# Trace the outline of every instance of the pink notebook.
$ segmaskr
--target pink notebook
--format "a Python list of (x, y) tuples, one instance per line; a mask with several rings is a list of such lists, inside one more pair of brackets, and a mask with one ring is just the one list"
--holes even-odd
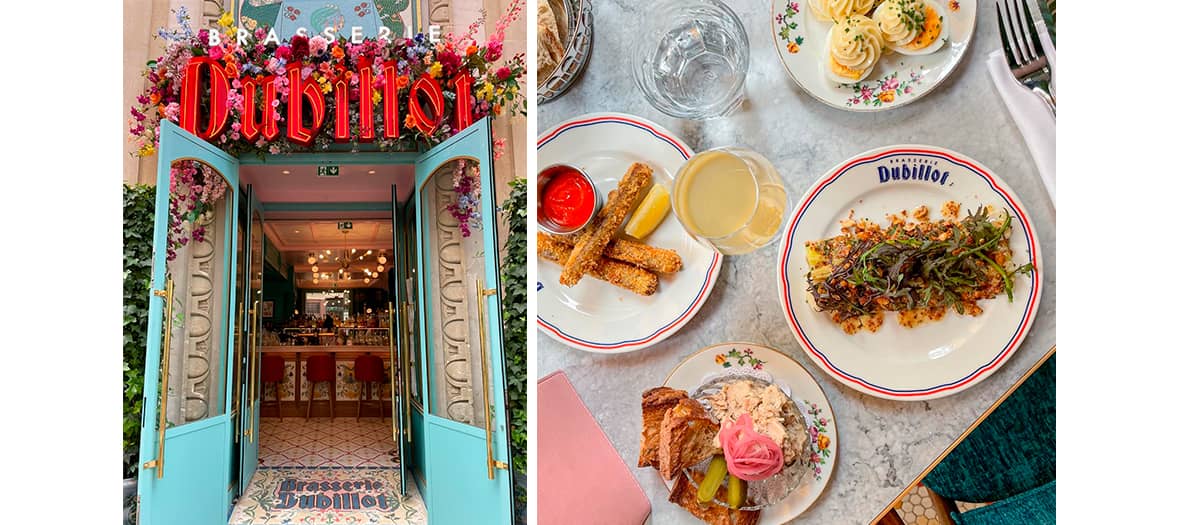
[(558, 371), (540, 380), (537, 387), (538, 405), (538, 458), (537, 502), (539, 525), (639, 525), (644, 523), (651, 510), (650, 502), (630, 471), (573, 388), (564, 372)]

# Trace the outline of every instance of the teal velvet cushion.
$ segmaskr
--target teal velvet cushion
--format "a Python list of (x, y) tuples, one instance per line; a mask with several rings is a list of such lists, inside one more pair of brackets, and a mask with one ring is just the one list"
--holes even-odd
[(1055, 355), (1050, 358), (940, 463), (928, 475), (922, 482), (937, 494), (956, 501), (973, 502), (996, 502), (1043, 486), (1055, 480)]
[(1044, 485), (1023, 493), (978, 509), (971, 510), (960, 514), (952, 514), (952, 518), (957, 525), (1044, 525), (1056, 523), (1055, 508), (1055, 480)]

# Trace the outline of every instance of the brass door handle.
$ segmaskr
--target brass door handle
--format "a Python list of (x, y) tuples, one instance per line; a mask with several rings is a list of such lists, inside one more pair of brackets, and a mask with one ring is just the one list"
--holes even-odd
[(410, 381), (416, 380), (412, 376), (409, 366), (410, 360), (410, 355), (409, 348), (411, 347), (408, 315), (409, 303), (403, 300), (401, 311), (399, 316), (400, 320), (400, 329), (403, 335), (402, 339), (403, 345), (401, 351), (404, 358), (404, 365), (401, 372), (403, 379), (401, 387), (403, 392), (403, 432), (405, 435), (407, 443), (412, 443), (412, 432), (409, 426), (411, 405), (410, 404)]
[(261, 325), (259, 306), (260, 301), (256, 299), (252, 311), (253, 319), (252, 328), (257, 330), (251, 330), (250, 336), (249, 347), (250, 354), (247, 358), (249, 359), (248, 371), (249, 377), (248, 413), (249, 426), (245, 433), (252, 444), (254, 441), (254, 436), (253, 431), (255, 418), (254, 409), (255, 402), (257, 395), (256, 378), (260, 378), (259, 367), (259, 362), (257, 348), (257, 340), (260, 335)]
[[(393, 314), (393, 301), (389, 301), (389, 328), (386, 333), (389, 337), (389, 395), (393, 395), (393, 402), (391, 406), (396, 405), (399, 400), (398, 390), (401, 377), (401, 368), (397, 358), (394, 354), (396, 347), (396, 337), (393, 336), (394, 325)], [(393, 432), (393, 439), (398, 439), (398, 433), (406, 431), (401, 426), (401, 420), (395, 417), (398, 413), (395, 406), (393, 413), (389, 415), (389, 425), (394, 425), (391, 428)], [(381, 401), (381, 413), (385, 415), (385, 401)], [(355, 407), (360, 411), (360, 405)], [(400, 462), (405, 460), (399, 458)], [(377, 399), (381, 399), (380, 394)]]
[(493, 431), (491, 404), (489, 397), (490, 368), (491, 364), (487, 341), (487, 322), (484, 308), (486, 304), (482, 299), (495, 294), (495, 289), (484, 290), (481, 280), (476, 282), (481, 300), (478, 306), (478, 311), (480, 334), (480, 345), (483, 361), (482, 371), (483, 385), (483, 395), (485, 419), (488, 480), (495, 480), (495, 469), (508, 469), (507, 463), (494, 459), (492, 435)]
[(156, 468), (157, 479), (162, 479), (164, 475), (164, 457), (166, 425), (167, 421), (166, 416), (168, 393), (168, 385), (173, 309), (173, 297), (174, 285), (173, 281), (169, 276), (166, 280), (165, 290), (154, 290), (152, 295), (162, 297), (166, 302), (165, 306), (164, 333), (161, 359), (162, 363), (161, 384), (159, 395), (160, 399), (160, 405), (158, 423), (158, 448), (156, 458), (143, 464), (143, 469)]

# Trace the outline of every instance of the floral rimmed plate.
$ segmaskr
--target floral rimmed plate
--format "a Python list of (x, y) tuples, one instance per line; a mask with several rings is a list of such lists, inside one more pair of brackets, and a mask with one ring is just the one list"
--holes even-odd
[[(1043, 261), (1037, 236), (1026, 208), (1003, 180), (977, 161), (953, 151), (926, 145), (897, 145), (873, 149), (842, 162), (820, 177), (802, 197), (790, 217), (783, 235), (776, 274), (781, 304), (796, 340), (812, 360), (829, 375), (852, 388), (877, 397), (900, 400), (925, 400), (951, 395), (979, 383), (1000, 368), (1020, 345), (1035, 319), (1042, 291)], [(1009, 244), (1016, 264), (1033, 263), (1032, 275), (1018, 275), (1014, 280), (1012, 302), (1004, 294), (978, 302), (983, 311), (977, 317), (949, 312), (943, 318), (910, 328), (901, 327), (894, 312), (886, 313), (882, 326), (875, 332), (864, 330), (849, 336), (825, 313), (816, 310), (808, 289), (805, 241), (830, 238), (840, 233), (841, 222), (852, 211), (856, 217), (887, 224), (887, 215), (927, 205), (932, 221), (941, 218), (940, 209), (947, 200), (960, 203), (959, 217), (982, 206), (991, 206), (997, 215), (1004, 209), (1012, 216)]]
[(829, 79), (823, 71), (827, 36), (831, 23), (819, 20), (811, 10), (806, 0), (773, 0), (771, 16), (772, 34), (781, 59), (790, 76), (804, 91), (827, 105), (851, 111), (864, 112), (882, 111), (905, 105), (920, 98), (932, 90), (950, 75), (966, 53), (974, 32), (977, 0), (926, 0), (940, 5), (946, 15), (942, 37), (946, 40), (942, 48), (926, 56), (909, 56), (887, 51), (866, 79), (856, 83), (839, 84)]
[[(575, 286), (567, 287), (558, 283), (562, 267), (545, 259), (538, 262), (537, 321), (542, 333), (571, 347), (598, 353), (624, 353), (648, 347), (668, 338), (690, 321), (707, 300), (720, 273), (723, 256), (694, 239), (670, 213), (660, 226), (643, 241), (653, 246), (676, 250), (683, 262), (683, 269), (676, 273), (659, 275), (659, 285), (654, 295), (644, 297), (588, 276)], [(601, 196), (613, 190), (633, 162), (645, 162), (653, 168), (653, 181), (671, 191), (673, 177), (679, 168), (693, 153), (683, 141), (667, 130), (642, 118), (616, 113), (595, 113), (571, 119), (540, 135), (537, 144), (538, 167), (564, 163), (581, 168), (594, 182)]]
[[(766, 373), (793, 399), (806, 420), (810, 443), (806, 456), (807, 472), (802, 481), (785, 500), (763, 509), (758, 523), (775, 524), (785, 523), (799, 516), (818, 500), (830, 480), (835, 466), (838, 443), (836, 424), (830, 403), (817, 382), (798, 362), (772, 348), (751, 343), (731, 342), (711, 346), (698, 351), (676, 366), (664, 382), (664, 386), (694, 392), (706, 378), (735, 367), (746, 367)], [(664, 481), (671, 491), (671, 482)]]

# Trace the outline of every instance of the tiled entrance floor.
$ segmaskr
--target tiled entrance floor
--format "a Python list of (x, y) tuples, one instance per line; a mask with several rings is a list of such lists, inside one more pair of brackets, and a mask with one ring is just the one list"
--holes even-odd
[(399, 466), (391, 423), (387, 418), (383, 423), (380, 418), (362, 418), (359, 422), (352, 418), (314, 418), (307, 420), (300, 418), (265, 418), (261, 420), (259, 453), (260, 469), (289, 467), (318, 468), (345, 467), (370, 468)]
[(399, 470), (392, 468), (338, 468), (262, 468), (257, 470), (238, 502), (229, 520), (230, 525), (300, 524), (305, 525), (338, 524), (427, 525), (427, 518), (425, 505), (412, 480), (408, 480), (405, 495), (399, 496)]

